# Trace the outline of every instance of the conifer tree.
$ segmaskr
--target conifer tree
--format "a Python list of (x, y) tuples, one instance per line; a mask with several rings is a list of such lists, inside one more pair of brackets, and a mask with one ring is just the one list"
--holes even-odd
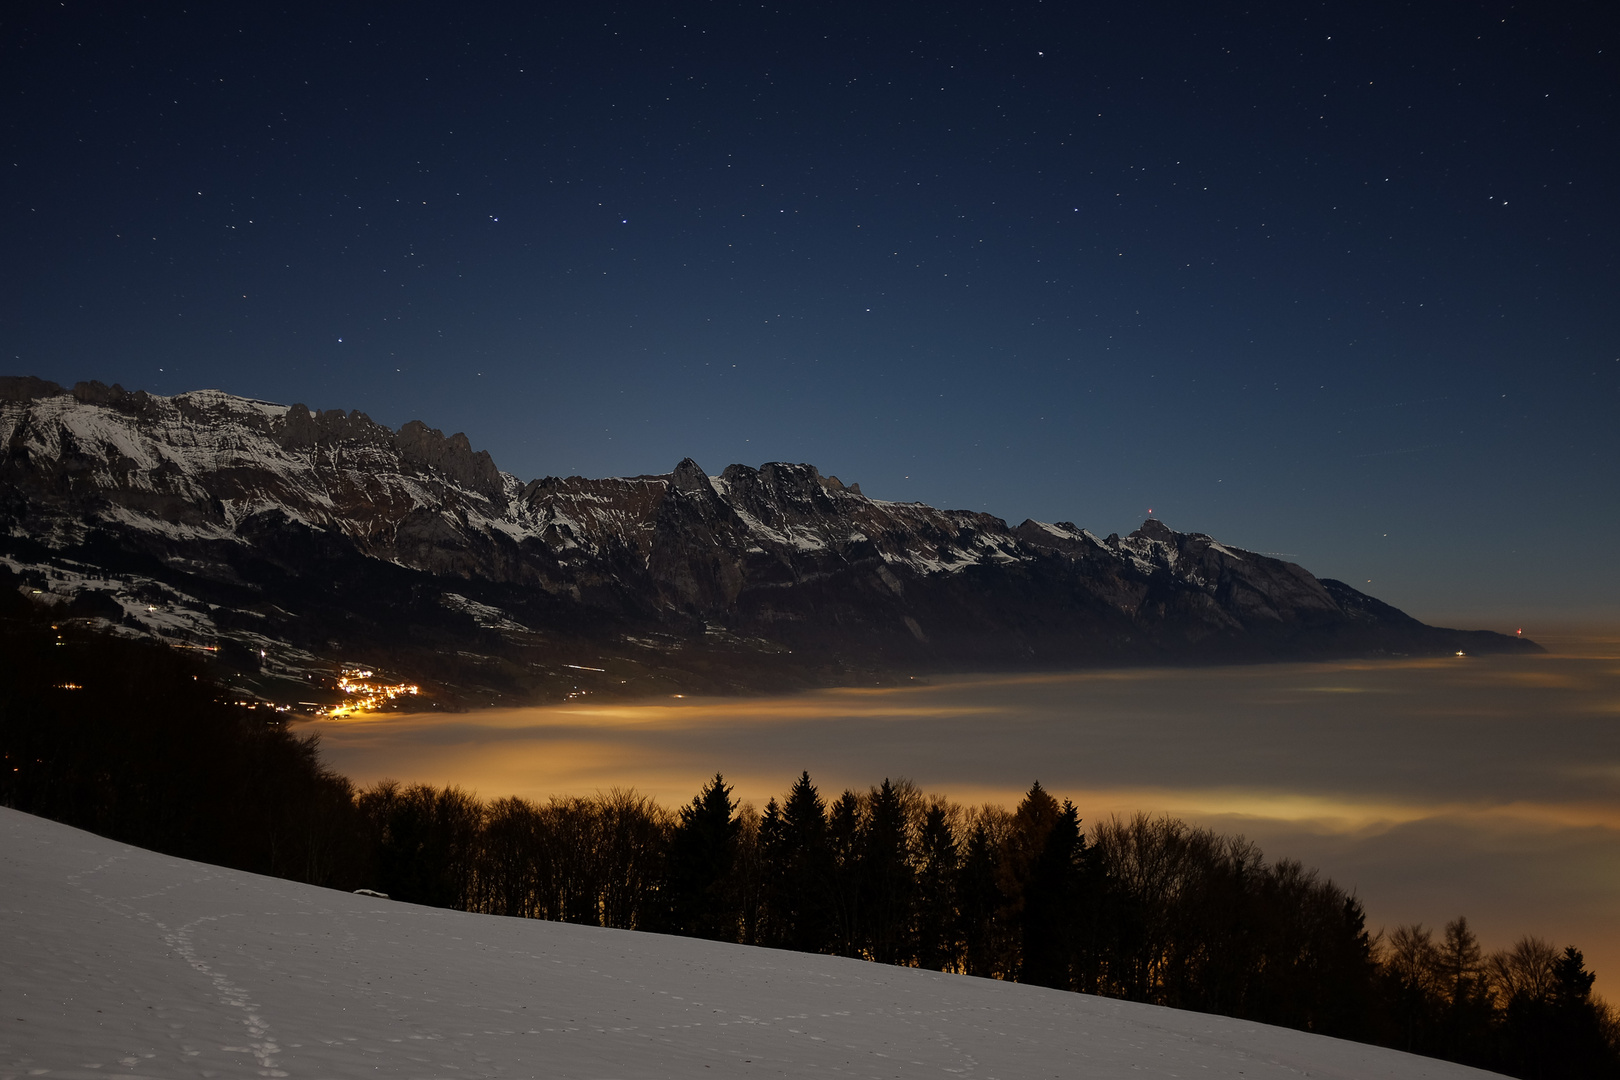
[(732, 790), (717, 772), (688, 806), (682, 808), (671, 839), (668, 910), (671, 929), (678, 933), (718, 940), (737, 940), (738, 914), (730, 888), (740, 823), (733, 815), (737, 805), (729, 798)]
[(775, 927), (775, 944), (802, 952), (824, 952), (830, 943), (829, 892), (832, 866), (827, 841), (826, 807), (806, 771), (794, 784), (783, 805), (778, 823), (771, 827), (767, 837), (762, 829), (762, 840), (766, 841), (768, 866), (772, 876), (771, 919)]
[(1550, 1000), (1549, 1033), (1552, 1052), (1543, 1064), (1544, 1075), (1557, 1078), (1620, 1077), (1620, 1049), (1605, 1037), (1602, 1012), (1591, 994), (1597, 973), (1586, 971), (1582, 951), (1569, 945), (1556, 963)]
[(966, 974), (984, 977), (1007, 973), (1002, 961), (1000, 918), (1007, 901), (998, 883), (1001, 856), (984, 823), (980, 821), (970, 835), (962, 865), (958, 892), (964, 937), (963, 969)]
[(1001, 863), (998, 869), (998, 885), (1004, 899), (1004, 906), (998, 917), (1012, 933), (1011, 944), (1016, 954), (1006, 959), (1008, 978), (1022, 971), (1022, 947), (1026, 893), (1033, 867), (1044, 848), (1047, 837), (1061, 815), (1060, 805), (1036, 780), (1012, 817), (1012, 826), (1003, 843)]
[(864, 829), (864, 815), (861, 797), (847, 789), (827, 810), (828, 877), (826, 882), (832, 951), (840, 955), (855, 957), (866, 955), (866, 934), (861, 857), (862, 836)]
[(920, 967), (943, 971), (961, 970), (962, 962), (962, 912), (958, 905), (959, 847), (950, 827), (944, 807), (936, 804), (928, 809), (921, 829), (916, 904), (917, 959)]
[(771, 947), (785, 947), (787, 938), (786, 907), (787, 901), (784, 895), (787, 873), (786, 861), (789, 846), (786, 841), (786, 827), (780, 807), (774, 797), (769, 800), (760, 818), (757, 836), (759, 868), (758, 906), (751, 943)]
[(1482, 986), (1482, 951), (1464, 915), (1445, 925), (1443, 940), (1438, 946), (1436, 957), (1436, 972), (1443, 992), (1453, 1007), (1477, 995)]
[(860, 867), (866, 942), (871, 958), (882, 963), (909, 964), (916, 952), (913, 922), (916, 888), (906, 810), (900, 790), (886, 777), (881, 786), (871, 792), (860, 845)]
[(1436, 975), (1446, 1002), (1440, 1025), (1440, 1051), (1452, 1060), (1476, 1064), (1487, 1064), (1493, 1049), (1490, 1045), (1494, 1013), (1488, 987), (1483, 977), (1482, 951), (1464, 915), (1446, 924), (1442, 941), (1438, 946)]
[(1060, 989), (1071, 988), (1075, 952), (1075, 933), (1080, 916), (1080, 899), (1085, 849), (1076, 808), (1066, 800), (1029, 869), (1024, 895), (1020, 981)]
[(1358, 897), (1340, 892), (1338, 915), (1317, 976), (1317, 1007), (1310, 1030), (1334, 1037), (1367, 1041), (1371, 1030), (1375, 984), (1375, 966), (1372, 939), (1366, 928), (1365, 910)]

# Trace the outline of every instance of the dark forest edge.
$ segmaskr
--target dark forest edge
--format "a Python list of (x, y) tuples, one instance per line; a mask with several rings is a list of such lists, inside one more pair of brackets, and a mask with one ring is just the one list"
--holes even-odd
[(1437, 1056), (1528, 1078), (1620, 1077), (1620, 1017), (1594, 993), (1580, 951), (1525, 936), (1512, 949), (1485, 956), (1463, 917), (1436, 933), (1415, 925), (1370, 935), (1359, 899), (1293, 860), (1266, 861), (1255, 845), (1160, 816), (1082, 826), (1074, 807), (1034, 785), (1017, 809), (962, 807), (899, 780), (824, 801), (807, 773), (761, 811), (737, 804), (719, 775), (676, 812), (629, 791), (536, 803), (511, 797), (484, 802), (461, 790), (384, 782), (363, 791), (322, 765), (314, 738), (294, 735), (275, 717), (233, 705), (200, 662), (174, 650), (79, 629), (7, 591), (0, 603), (0, 804), (161, 852), (338, 889), (374, 888), (400, 900), (478, 912), (680, 934), (1025, 982), (1255, 1020)]

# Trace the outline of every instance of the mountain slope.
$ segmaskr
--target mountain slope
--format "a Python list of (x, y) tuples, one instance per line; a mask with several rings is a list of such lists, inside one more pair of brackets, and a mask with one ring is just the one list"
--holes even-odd
[(804, 1076), (1163, 1077), (1460, 1080), (1493, 1076), (1464, 1066), (1260, 1024), (1020, 985), (821, 956), (564, 924), (463, 914), (336, 892), (158, 855), (7, 809), (0, 809), (0, 854), (8, 884), (0, 915), (0, 1076), (205, 1076)]
[(318, 683), (342, 659), (382, 666), (428, 683), (452, 703), (810, 685), (952, 669), (1235, 661), (1534, 647), (1499, 635), (1433, 629), (1338, 582), (1318, 580), (1301, 567), (1149, 521), (1129, 536), (1100, 538), (1069, 523), (1006, 523), (990, 515), (873, 499), (808, 465), (731, 466), (712, 477), (688, 458), (665, 475), (601, 479), (547, 477), (526, 483), (499, 471), (487, 453), (415, 421), (395, 432), (357, 412), (314, 412), (203, 390), (167, 398), (86, 382), (69, 391), (35, 378), (0, 378), (0, 561), (25, 589), (123, 627), (218, 650), (260, 691), (278, 677)]

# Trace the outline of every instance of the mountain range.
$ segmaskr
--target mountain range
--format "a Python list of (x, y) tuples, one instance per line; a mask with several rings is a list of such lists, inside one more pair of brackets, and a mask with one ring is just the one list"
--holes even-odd
[(209, 652), (246, 695), (304, 708), (339, 700), (338, 677), (361, 667), (418, 686), (439, 707), (893, 682), (943, 672), (1121, 665), (1222, 663), (1535, 649), (1531, 642), (1498, 634), (1431, 627), (1341, 582), (1150, 519), (1130, 535), (1101, 537), (1067, 522), (1007, 522), (987, 514), (875, 499), (808, 464), (731, 465), (713, 476), (687, 458), (665, 474), (600, 479), (544, 477), (526, 482), (498, 469), (488, 453), (415, 420), (394, 431), (359, 412), (278, 405), (206, 389), (167, 397), (84, 381), (69, 389), (34, 377), (0, 377), (0, 579), (71, 617)]

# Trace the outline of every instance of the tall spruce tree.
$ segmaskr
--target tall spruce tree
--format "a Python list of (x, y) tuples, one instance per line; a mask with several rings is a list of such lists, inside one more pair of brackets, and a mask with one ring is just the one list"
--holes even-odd
[(866, 818), (860, 840), (860, 866), (866, 948), (872, 959), (882, 963), (909, 964), (916, 954), (914, 923), (916, 888), (906, 809), (901, 792), (886, 777), (881, 786), (870, 793)]
[(1026, 895), (1034, 865), (1044, 849), (1047, 837), (1061, 814), (1060, 805), (1036, 780), (1014, 813), (1011, 829), (1003, 842), (998, 884), (1005, 899), (1001, 919), (1012, 934), (1011, 944), (1015, 954), (1006, 960), (1008, 977), (1016, 977), (1023, 971), (1022, 950)]
[(772, 881), (770, 918), (777, 946), (805, 952), (819, 952), (827, 950), (831, 939), (829, 898), (832, 864), (827, 839), (826, 807), (806, 771), (794, 784), (783, 805), (778, 822), (761, 831)]
[(921, 829), (916, 904), (916, 952), (918, 964), (924, 968), (943, 971), (960, 970), (962, 965), (962, 910), (958, 907), (959, 848), (942, 806), (934, 805), (928, 809)]
[(1001, 917), (1007, 901), (1000, 884), (1001, 855), (986, 826), (980, 821), (970, 835), (962, 864), (958, 885), (959, 909), (964, 938), (963, 969), (966, 974), (983, 977), (1009, 974), (1003, 961)]
[(761, 816), (758, 828), (758, 893), (750, 943), (770, 947), (787, 947), (786, 899), (783, 893), (786, 887), (786, 862), (788, 849), (785, 821), (776, 798), (770, 798)]
[(717, 940), (737, 941), (739, 914), (730, 886), (736, 855), (740, 821), (733, 815), (737, 805), (730, 798), (732, 789), (718, 772), (689, 804), (681, 809), (670, 843), (668, 889), (668, 914), (670, 929), (677, 933)]
[(1620, 1049), (1606, 1037), (1599, 1004), (1591, 997), (1596, 974), (1585, 969), (1582, 951), (1569, 945), (1555, 966), (1548, 1018), (1553, 1054), (1544, 1064), (1546, 1076), (1560, 1078), (1620, 1078)]
[(1021, 982), (1067, 990), (1073, 986), (1072, 970), (1076, 959), (1076, 936), (1081, 914), (1081, 893), (1085, 848), (1076, 807), (1066, 800), (1031, 864), (1024, 888)]
[(866, 955), (866, 933), (861, 858), (861, 846), (865, 815), (861, 797), (847, 789), (827, 810), (828, 876), (825, 889), (829, 905), (831, 950), (837, 954), (854, 957)]

